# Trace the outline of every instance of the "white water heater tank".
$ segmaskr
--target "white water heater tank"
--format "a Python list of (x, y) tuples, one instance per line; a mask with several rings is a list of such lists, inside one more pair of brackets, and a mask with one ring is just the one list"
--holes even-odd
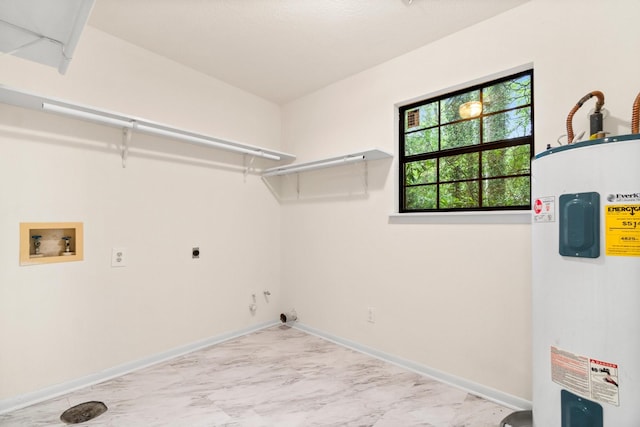
[(533, 422), (535, 427), (640, 427), (640, 135), (627, 135), (583, 142), (551, 149), (537, 155), (532, 164), (532, 194), (533, 206), (532, 233), (533, 393)]

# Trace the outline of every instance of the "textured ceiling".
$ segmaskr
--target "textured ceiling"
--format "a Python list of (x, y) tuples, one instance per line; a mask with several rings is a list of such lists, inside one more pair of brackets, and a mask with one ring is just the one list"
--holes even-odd
[(290, 101), (339, 80), (403, 54), (524, 3), (530, 0), (177, 0), (97, 0), (89, 22), (91, 26), (264, 98), (280, 104)]

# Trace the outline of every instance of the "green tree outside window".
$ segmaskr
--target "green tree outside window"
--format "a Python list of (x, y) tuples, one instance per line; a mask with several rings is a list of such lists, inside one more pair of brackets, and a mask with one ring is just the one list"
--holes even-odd
[[(435, 98), (429, 99), (400, 108), (400, 202), (401, 212), (479, 210), (518, 210), (530, 208), (530, 165), (533, 152), (533, 71), (530, 70)], [(470, 116), (464, 115), (463, 103), (476, 112)]]

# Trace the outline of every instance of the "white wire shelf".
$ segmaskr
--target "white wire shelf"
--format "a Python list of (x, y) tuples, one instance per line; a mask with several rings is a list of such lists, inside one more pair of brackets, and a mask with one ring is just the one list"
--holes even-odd
[(29, 109), (59, 114), (74, 118), (96, 122), (107, 126), (123, 128), (129, 135), (132, 131), (156, 135), (180, 141), (238, 153), (269, 160), (287, 163), (296, 160), (294, 155), (278, 151), (197, 133), (158, 123), (142, 118), (81, 105), (58, 99), (48, 98), (0, 85), (0, 102)]
[(371, 150), (362, 151), (345, 155), (328, 158), (320, 160), (270, 168), (263, 171), (262, 176), (267, 177), (285, 175), (320, 169), (325, 168), (334, 167), (357, 162), (383, 159), (392, 157), (392, 155), (384, 151), (377, 149), (369, 149)]

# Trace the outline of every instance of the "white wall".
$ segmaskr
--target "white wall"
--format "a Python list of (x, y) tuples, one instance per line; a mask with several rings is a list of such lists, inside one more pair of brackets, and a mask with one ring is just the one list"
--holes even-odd
[[(0, 359), (0, 400), (8, 399), (197, 341), (276, 320), (280, 311), (280, 207), (258, 176), (244, 174), (233, 167), (242, 166), (242, 156), (136, 134), (126, 170), (122, 168), (117, 148), (122, 134), (118, 129), (0, 104)], [(28, 91), (129, 114), (216, 136), (276, 149), (280, 148), (280, 107), (87, 27), (66, 76), (59, 76), (56, 70), (9, 56), (0, 57), (0, 84)], [(85, 252), (83, 262), (29, 266), (18, 266), (19, 222), (82, 221), (85, 229)], [(111, 247), (125, 247), (128, 251), (127, 267), (110, 268)], [(255, 291), (259, 308), (253, 317), (248, 308)], [(193, 245), (201, 248), (200, 260), (190, 259)], [(273, 294), (268, 304), (261, 293), (268, 288)]]
[[(257, 177), (230, 170), (242, 161), (236, 156), (139, 135), (133, 136), (136, 149), (126, 169), (121, 168), (116, 146), (121, 134), (115, 129), (0, 105), (0, 236), (0, 399), (16, 396), (205, 338), (277, 318), (280, 307), (295, 307), (305, 325), (530, 400), (530, 228), (526, 225), (389, 224), (395, 198), (395, 163), (381, 161), (370, 164), (367, 194), (355, 168), (346, 173), (335, 169), (304, 175), (301, 200), (279, 204)], [(640, 86), (637, 50), (639, 5), (633, 0), (611, 2), (534, 0), (528, 4), (286, 105), (282, 111), (274, 105), (87, 27), (66, 77), (52, 69), (8, 56), (0, 57), (0, 84), (138, 116), (203, 133), (291, 152), (304, 161), (376, 147), (395, 153), (394, 104), (532, 62), (535, 68), (536, 135), (537, 153), (564, 131), (564, 120), (571, 106), (589, 90), (603, 90), (611, 114), (604, 127), (615, 134), (628, 133), (631, 104)], [(18, 267), (18, 223), (25, 221), (83, 221), (85, 226), (85, 261), (43, 266)], [(109, 265), (112, 246), (128, 247), (128, 267), (113, 270)], [(259, 299), (260, 309), (254, 318), (247, 310), (251, 292), (273, 291), (270, 304)], [(576, 129), (587, 128), (587, 106), (575, 117)], [(376, 324), (366, 323), (366, 308), (376, 307)], [(202, 256), (198, 262), (190, 259), (190, 247), (201, 246)], [(344, 178), (348, 183), (346, 193), (335, 194)], [(330, 197), (323, 193), (325, 180), (330, 181)]]
[[(314, 182), (334, 178), (332, 169), (307, 178), (299, 201), (283, 205), (283, 291), (287, 306), (295, 306), (301, 321), (314, 328), (527, 400), (531, 398), (530, 226), (513, 224), (390, 224), (388, 215), (395, 210), (397, 164), (381, 163), (370, 170), (370, 179), (379, 184), (365, 196), (321, 199), (322, 194), (314, 194)], [(529, 63), (534, 63), (536, 154), (565, 132), (565, 117), (573, 105), (590, 90), (603, 90), (611, 116), (605, 121), (605, 130), (615, 134), (628, 134), (632, 102), (640, 88), (640, 58), (637, 54), (640, 27), (637, 23), (640, 3), (630, 0), (611, 2), (534, 0), (525, 5), (288, 104), (283, 111), (284, 150), (296, 153), (301, 161), (349, 153), (372, 147), (396, 153), (397, 133), (394, 123), (394, 105)], [(587, 114), (593, 103), (588, 103), (574, 118), (575, 130), (588, 130)], [(366, 322), (368, 306), (376, 307), (376, 324)]]

